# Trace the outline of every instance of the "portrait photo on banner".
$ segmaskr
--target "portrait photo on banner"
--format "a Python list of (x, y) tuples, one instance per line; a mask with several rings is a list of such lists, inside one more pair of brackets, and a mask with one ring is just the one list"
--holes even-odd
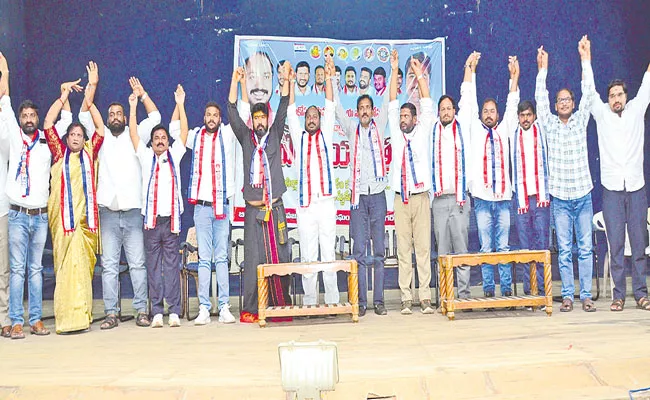
[[(333, 82), (335, 97), (350, 118), (357, 118), (356, 102), (359, 96), (366, 94), (373, 99), (375, 117), (382, 106), (388, 107), (388, 86), (391, 70), (389, 57), (393, 48), (398, 51), (400, 63), (398, 74), (398, 98), (400, 105), (411, 101), (419, 111), (419, 93), (417, 87), (417, 78), (409, 66), (411, 57), (418, 59), (423, 65), (423, 75), (429, 84), (432, 98), (436, 99), (445, 93), (445, 39), (379, 40), (346, 41), (326, 38), (304, 38), (257, 36), (235, 36), (233, 68), (241, 66), (245, 69), (247, 94), (250, 104), (265, 103), (269, 106), (269, 123), (273, 122), (274, 112), (280, 100), (283, 82), (282, 67), (287, 60), (295, 71), (295, 95), (296, 113), (302, 125), (308, 107), (315, 105), (323, 112), (325, 104), (325, 54), (331, 56), (334, 60), (336, 76)], [(333, 194), (336, 201), (338, 225), (349, 224), (351, 159), (349, 139), (336, 122), (333, 142), (334, 154), (330, 155), (334, 169), (332, 176)], [(294, 165), (295, 152), (300, 144), (293, 143), (286, 125), (282, 141), (282, 163), (287, 191), (283, 197), (289, 225), (295, 225), (298, 202), (299, 168)], [(243, 224), (245, 203), (239, 190), (235, 196), (233, 221), (234, 225)], [(387, 166), (391, 161), (390, 132), (387, 127), (384, 142), (384, 156)], [(236, 186), (241, 188), (244, 181), (243, 170), (237, 169)], [(386, 189), (388, 205), (392, 205), (394, 190)], [(393, 225), (392, 207), (389, 206), (386, 224)], [(237, 158), (241, 159), (241, 149), (238, 145)]]

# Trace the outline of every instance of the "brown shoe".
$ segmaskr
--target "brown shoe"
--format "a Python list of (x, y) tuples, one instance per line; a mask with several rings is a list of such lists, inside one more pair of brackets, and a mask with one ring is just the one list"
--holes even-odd
[(31, 325), (30, 329), (30, 333), (33, 335), (41, 336), (45, 336), (50, 334), (49, 330), (45, 327), (41, 320), (40, 320), (35, 323), (35, 324)]
[(24, 339), (25, 337), (22, 324), (17, 324), (12, 327), (10, 335), (11, 339)]
[(0, 336), (6, 338), (10, 338), (11, 336), (11, 326), (9, 325), (3, 327), (0, 333)]

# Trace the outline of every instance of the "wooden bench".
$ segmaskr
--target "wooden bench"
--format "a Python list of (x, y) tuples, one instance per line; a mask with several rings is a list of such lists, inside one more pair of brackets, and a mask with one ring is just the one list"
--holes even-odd
[[(260, 327), (266, 327), (266, 317), (308, 316), (313, 315), (346, 314), (352, 314), (352, 322), (358, 322), (359, 318), (358, 289), (358, 267), (355, 260), (338, 260), (333, 262), (319, 263), (297, 263), (265, 264), (259, 265), (257, 270), (258, 282), (258, 314)], [(268, 306), (268, 294), (269, 290), (267, 278), (273, 275), (285, 276), (294, 273), (302, 274), (311, 273), (318, 273), (319, 271), (328, 272), (344, 271), (348, 273), (348, 302), (342, 304), (305, 306)]]
[[(441, 304), (442, 314), (447, 316), (449, 320), (454, 320), (456, 309), (490, 308), (500, 308), (522, 306), (546, 306), (546, 312), (549, 317), (552, 313), (552, 293), (551, 256), (548, 250), (533, 251), (529, 250), (518, 251), (448, 255), (439, 257), (439, 278), (441, 294)], [(544, 286), (545, 296), (533, 295), (513, 296), (503, 297), (455, 299), (453, 269), (460, 266), (479, 266), (485, 264), (530, 263), (530, 269), (531, 293), (538, 293), (537, 276), (537, 270), (536, 266), (537, 262), (544, 263)]]

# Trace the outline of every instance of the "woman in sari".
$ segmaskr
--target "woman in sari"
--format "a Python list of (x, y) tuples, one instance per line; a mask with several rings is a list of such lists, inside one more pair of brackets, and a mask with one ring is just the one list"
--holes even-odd
[[(61, 139), (53, 124), (62, 107), (67, 101), (71, 90), (82, 91), (78, 81), (61, 84), (61, 97), (55, 101), (49, 110), (44, 122), (45, 136), (52, 155), (51, 180), (51, 190), (48, 203), (49, 225), (52, 236), (54, 264), (56, 283), (54, 297), (55, 328), (58, 334), (89, 329), (92, 319), (92, 288), (91, 283), (99, 246), (98, 231), (99, 226), (96, 196), (96, 162), (98, 153), (104, 138), (104, 125), (100, 114), (93, 103), (88, 106), (97, 130), (89, 141), (84, 128), (80, 123), (72, 123), (65, 134)], [(96, 66), (91, 62), (88, 74), (96, 71)], [(87, 85), (86, 94), (95, 89), (93, 85)]]

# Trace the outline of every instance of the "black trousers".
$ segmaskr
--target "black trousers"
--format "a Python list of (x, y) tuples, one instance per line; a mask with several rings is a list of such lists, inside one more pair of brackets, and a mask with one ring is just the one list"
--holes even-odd
[[(273, 205), (268, 222), (263, 221), (264, 210), (247, 203), (245, 211), (244, 234), (244, 267), (243, 278), (244, 294), (242, 311), (258, 314), (257, 269), (258, 264), (268, 264), (273, 263), (274, 251), (280, 264), (290, 262), (290, 250), (287, 244), (287, 235), (285, 210), (281, 201), (277, 201)], [(290, 276), (273, 276), (269, 278), (269, 305), (279, 306), (292, 304), (289, 293)], [(271, 240), (273, 235), (275, 240)]]
[(144, 242), (149, 294), (152, 305), (152, 314), (162, 314), (164, 310), (163, 298), (167, 301), (170, 313), (180, 314), (181, 295), (180, 290), (180, 274), (181, 256), (179, 251), (180, 247), (180, 236), (171, 232), (171, 217), (163, 217), (157, 216), (155, 229), (144, 230)]

